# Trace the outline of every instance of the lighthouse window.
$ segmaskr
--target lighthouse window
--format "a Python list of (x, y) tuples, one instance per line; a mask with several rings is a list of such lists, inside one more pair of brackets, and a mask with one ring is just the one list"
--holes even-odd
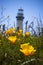
[(18, 13), (23, 13), (23, 11), (19, 11)]

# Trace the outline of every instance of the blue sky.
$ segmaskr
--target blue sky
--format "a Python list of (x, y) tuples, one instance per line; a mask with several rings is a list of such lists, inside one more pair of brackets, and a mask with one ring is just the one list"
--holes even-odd
[(2, 7), (6, 9), (2, 10), (4, 11), (4, 14), (3, 14), (5, 17), (9, 15), (10, 17), (11, 24), (12, 22), (13, 24), (15, 20), (16, 22), (16, 16), (19, 8), (22, 7), (24, 10), (24, 18), (25, 16), (24, 23), (26, 20), (31, 21), (33, 17), (35, 17), (39, 18), (39, 13), (43, 22), (43, 0), (0, 0), (0, 19), (1, 17), (1, 7), (4, 6)]

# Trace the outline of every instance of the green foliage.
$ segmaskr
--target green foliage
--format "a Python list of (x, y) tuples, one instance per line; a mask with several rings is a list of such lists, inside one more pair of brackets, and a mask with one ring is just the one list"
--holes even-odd
[[(40, 37), (32, 36), (27, 36), (29, 37), (23, 36), (18, 36), (19, 39), (20, 37), (20, 41), (17, 40), (15, 44), (13, 44), (8, 40), (6, 36), (0, 35), (0, 65), (22, 65), (22, 63), (30, 60), (33, 58), (37, 59), (35, 61), (31, 61), (27, 63), (23, 64), (26, 65), (43, 65), (43, 35), (39, 36)], [(27, 43), (29, 42), (32, 46), (34, 46), (36, 50), (36, 54), (32, 56), (26, 56), (22, 53), (20, 51), (20, 44)], [(37, 60), (38, 59), (40, 60)]]

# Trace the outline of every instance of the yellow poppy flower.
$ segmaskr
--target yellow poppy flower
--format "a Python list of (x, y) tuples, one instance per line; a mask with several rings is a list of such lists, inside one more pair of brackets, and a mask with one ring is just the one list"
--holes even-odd
[(29, 43), (24, 43), (26, 44), (21, 44), (20, 48), (25, 49), (27, 49), (29, 47)]
[(33, 55), (36, 51), (33, 46), (30, 45), (26, 43), (25, 44), (21, 44), (20, 49), (21, 47), (20, 51), (23, 53), (25, 54), (23, 55), (30, 56), (28, 55)]
[(6, 33), (7, 34), (12, 34), (12, 31), (11, 30), (7, 30)]
[(15, 36), (9, 36), (8, 39), (13, 43), (15, 43), (17, 39), (17, 37)]
[(11, 28), (5, 32), (7, 33), (5, 34), (10, 34), (15, 33), (13, 32), (17, 29), (15, 28)]
[(20, 28), (19, 32), (22, 33), (23, 32)]
[(30, 35), (30, 32), (26, 32), (25, 35), (28, 36)]

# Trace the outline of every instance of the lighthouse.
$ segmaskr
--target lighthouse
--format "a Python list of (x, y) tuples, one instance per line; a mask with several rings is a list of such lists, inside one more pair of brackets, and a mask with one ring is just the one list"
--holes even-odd
[(19, 11), (18, 12), (16, 17), (17, 23), (17, 28), (24, 30), (23, 29), (23, 22), (24, 18), (23, 9), (21, 8), (17, 10)]

